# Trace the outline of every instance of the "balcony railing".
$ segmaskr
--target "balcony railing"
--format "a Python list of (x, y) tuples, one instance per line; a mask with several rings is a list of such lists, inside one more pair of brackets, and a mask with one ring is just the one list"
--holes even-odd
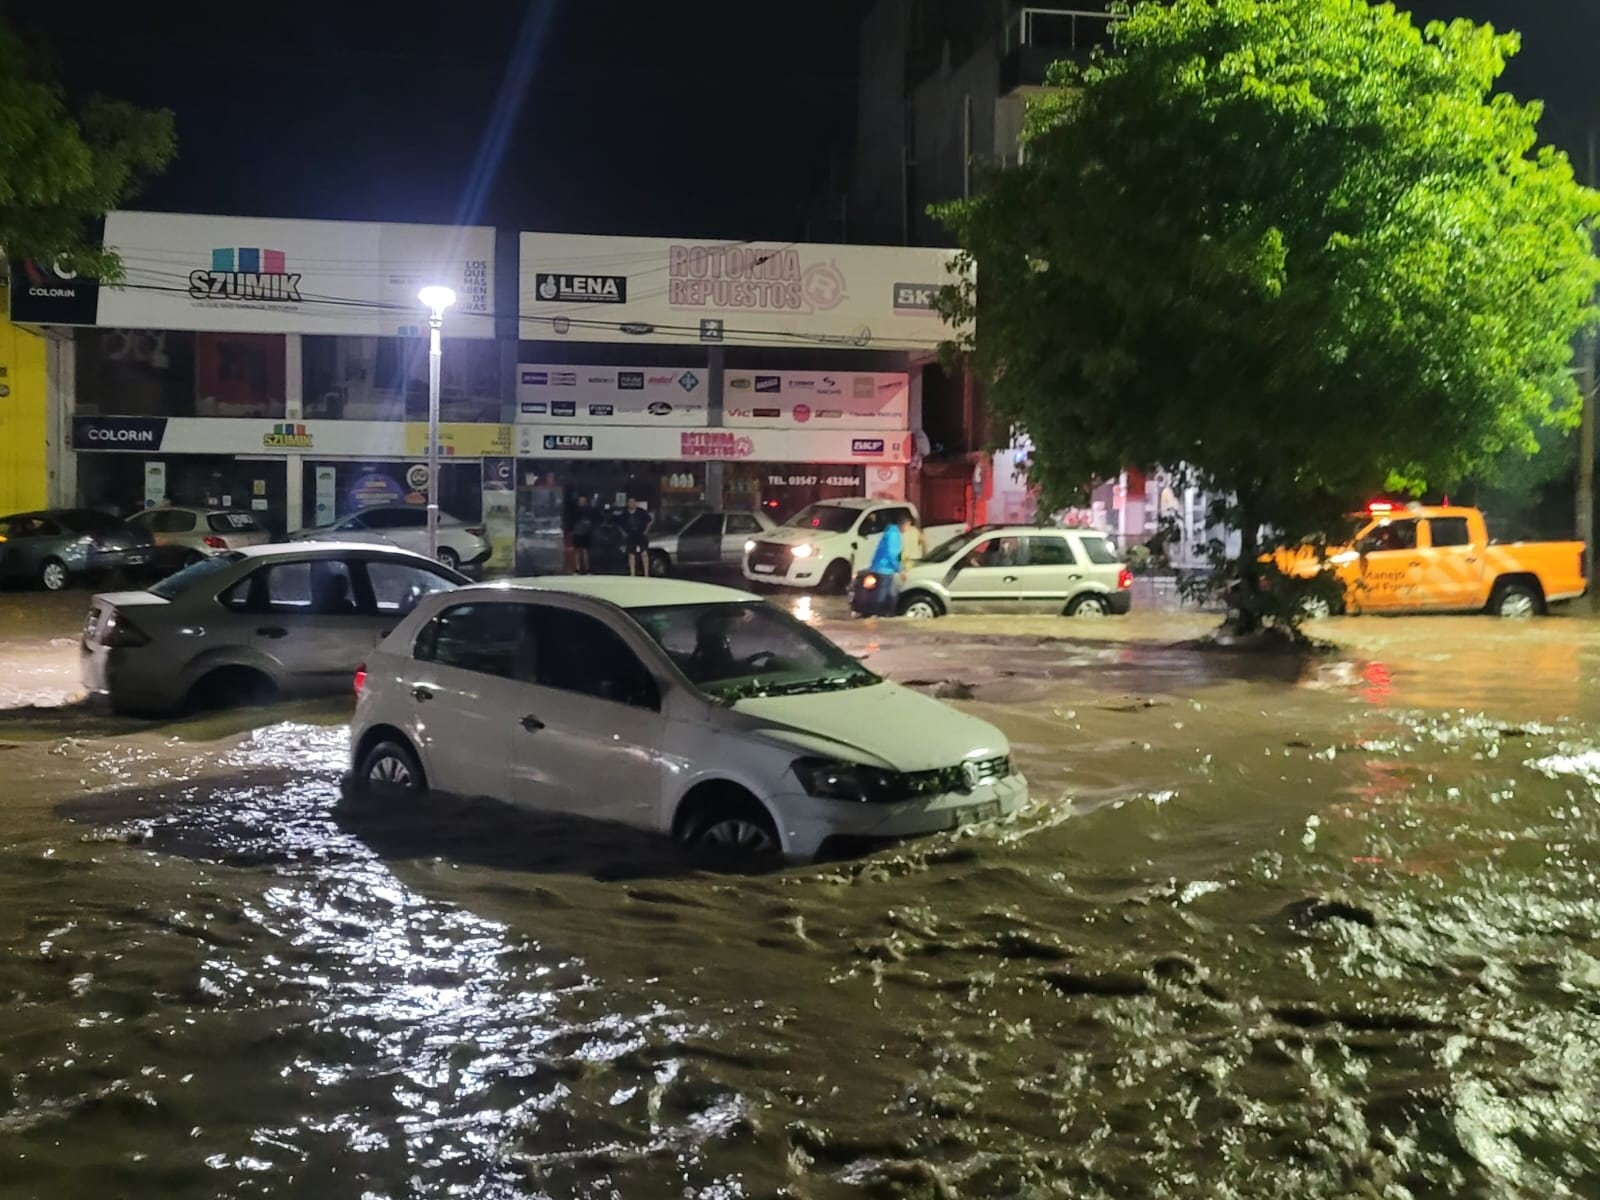
[(1044, 84), (1049, 66), (1058, 59), (1085, 55), (1097, 47), (1109, 44), (1115, 17), (1102, 11), (1032, 7), (1024, 7), (1015, 11), (1006, 26), (1002, 64), (1002, 92), (1008, 93), (1022, 87), (1036, 87)]

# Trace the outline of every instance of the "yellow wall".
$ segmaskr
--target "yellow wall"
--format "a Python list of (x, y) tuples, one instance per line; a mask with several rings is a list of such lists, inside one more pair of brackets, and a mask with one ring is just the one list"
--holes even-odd
[(8, 311), (8, 289), (0, 284), (0, 515), (47, 506), (46, 392), (46, 345), (42, 337), (10, 323), (3, 315)]

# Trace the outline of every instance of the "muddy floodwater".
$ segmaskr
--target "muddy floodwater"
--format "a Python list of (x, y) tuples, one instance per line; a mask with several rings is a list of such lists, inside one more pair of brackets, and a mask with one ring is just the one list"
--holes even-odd
[(1055, 619), (822, 624), (884, 674), (936, 692), (1006, 730), (1034, 797), (1019, 817), (854, 861), (749, 878), (690, 874), (654, 839), (512, 816), (490, 805), (341, 801), (349, 705), (336, 701), (159, 725), (106, 719), (65, 707), (79, 601), (0, 596), (0, 652), (13, 709), (0, 720), (0, 1197), (536, 1197), (561, 1198), (1530, 1197), (1600, 1196), (1600, 624), (1570, 619), (1506, 625), (1481, 619), (1328, 622), (1341, 652), (1306, 664), (1173, 647), (1207, 619), (1151, 614), (1083, 629)]

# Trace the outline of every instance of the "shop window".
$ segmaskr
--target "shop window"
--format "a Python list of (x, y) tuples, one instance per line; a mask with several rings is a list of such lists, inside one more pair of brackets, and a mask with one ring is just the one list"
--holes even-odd
[(76, 409), (85, 415), (137, 415), (268, 418), (285, 415), (285, 339), (281, 335), (214, 333), (126, 329), (81, 329), (75, 333)]
[[(421, 422), (427, 420), (429, 397), (427, 341), (419, 338), (360, 338), (311, 335), (302, 338), (302, 365), (305, 414), (308, 419), (341, 419)], [(501, 419), (499, 350), (491, 339), (444, 339), (441, 360), (441, 419), (450, 422), (497, 422)]]

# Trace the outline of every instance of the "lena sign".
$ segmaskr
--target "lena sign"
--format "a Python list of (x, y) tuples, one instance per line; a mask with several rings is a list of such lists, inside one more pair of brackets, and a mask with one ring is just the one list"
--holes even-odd
[[(931, 307), (932, 293), (950, 279), (951, 251), (927, 248), (788, 243), (780, 244), (524, 233), (521, 237), (520, 328), (524, 339), (613, 342), (625, 339), (675, 343), (796, 346), (811, 345), (934, 351), (949, 334)], [(628, 275), (589, 276), (583, 273), (599, 262), (614, 270), (626, 263)]]

